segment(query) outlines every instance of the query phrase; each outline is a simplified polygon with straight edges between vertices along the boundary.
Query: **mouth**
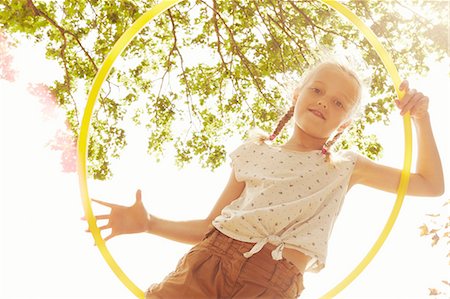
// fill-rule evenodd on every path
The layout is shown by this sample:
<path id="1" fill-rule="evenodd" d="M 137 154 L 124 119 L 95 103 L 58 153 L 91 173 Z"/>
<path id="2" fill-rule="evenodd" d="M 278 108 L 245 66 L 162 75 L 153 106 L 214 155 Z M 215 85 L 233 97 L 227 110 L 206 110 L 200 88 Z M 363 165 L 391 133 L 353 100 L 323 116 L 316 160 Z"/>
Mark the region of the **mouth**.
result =
<path id="1" fill-rule="evenodd" d="M 320 112 L 320 111 L 312 109 L 307 109 L 315 115 L 323 119 L 324 121 L 325 119 L 324 115 Z"/>

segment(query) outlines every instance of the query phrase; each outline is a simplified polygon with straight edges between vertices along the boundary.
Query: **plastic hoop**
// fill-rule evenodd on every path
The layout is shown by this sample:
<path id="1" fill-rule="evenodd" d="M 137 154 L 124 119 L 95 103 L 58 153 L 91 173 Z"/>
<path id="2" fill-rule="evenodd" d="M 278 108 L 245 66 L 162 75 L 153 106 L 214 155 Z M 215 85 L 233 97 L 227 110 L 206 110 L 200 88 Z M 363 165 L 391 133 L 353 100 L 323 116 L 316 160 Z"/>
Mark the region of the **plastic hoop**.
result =
<path id="1" fill-rule="evenodd" d="M 94 238 L 95 242 L 103 257 L 112 270 L 122 283 L 138 298 L 144 298 L 144 292 L 137 287 L 127 276 L 118 265 L 108 250 L 97 226 L 93 213 L 87 185 L 87 165 L 86 167 L 89 130 L 93 109 L 102 85 L 106 79 L 115 61 L 134 37 L 153 19 L 182 0 L 165 0 L 150 9 L 140 17 L 126 30 L 115 44 L 105 59 L 93 82 L 84 112 L 78 140 L 77 162 L 80 190 L 83 206 L 90 230 Z M 411 125 L 409 113 L 406 113 L 403 117 L 405 141 L 404 162 L 397 194 L 397 199 L 386 224 L 377 240 L 364 258 L 347 277 L 325 294 L 322 298 L 329 298 L 335 296 L 353 281 L 371 261 L 379 250 L 389 234 L 397 218 L 406 192 L 409 180 L 412 154 L 411 138 Z M 318 0 L 333 8 L 352 23 L 360 30 L 375 49 L 392 79 L 398 97 L 401 101 L 405 93 L 397 88 L 401 82 L 396 68 L 391 58 L 372 31 L 354 14 L 343 5 L 336 1 Z"/>
<path id="2" fill-rule="evenodd" d="M 320 298 L 330 298 L 336 295 L 352 282 L 364 269 L 369 264 L 381 247 L 389 234 L 397 218 L 405 196 L 409 181 L 412 156 L 412 141 L 410 115 L 408 113 L 403 116 L 405 142 L 404 155 L 404 162 L 399 185 L 397 192 L 397 199 L 389 217 L 381 233 L 374 244 L 366 255 L 356 267 L 338 284 L 324 295 Z M 399 99 L 402 100 L 405 92 L 398 89 L 401 81 L 396 68 L 390 56 L 378 40 L 375 34 L 354 14 L 343 5 L 336 1 L 320 0 L 334 9 L 356 26 L 374 48 L 381 59 L 385 67 L 390 75 Z"/>

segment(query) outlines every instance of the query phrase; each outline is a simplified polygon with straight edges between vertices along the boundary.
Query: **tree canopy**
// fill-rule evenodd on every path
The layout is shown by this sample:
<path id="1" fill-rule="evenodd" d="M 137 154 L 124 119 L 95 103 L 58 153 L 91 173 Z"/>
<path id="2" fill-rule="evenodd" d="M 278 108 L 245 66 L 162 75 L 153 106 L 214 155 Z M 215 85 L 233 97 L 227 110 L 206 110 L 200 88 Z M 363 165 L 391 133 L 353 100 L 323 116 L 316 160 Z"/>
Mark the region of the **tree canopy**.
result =
<path id="1" fill-rule="evenodd" d="M 90 177 L 103 180 L 111 177 L 110 163 L 112 158 L 118 158 L 127 144 L 124 122 L 131 119 L 136 126 L 144 126 L 148 133 L 148 153 L 159 158 L 167 146 L 172 145 L 176 150 L 175 161 L 180 167 L 197 156 L 202 167 L 217 168 L 225 161 L 226 155 L 224 144 L 228 137 L 238 134 L 244 136 L 251 125 L 256 125 L 271 133 L 290 103 L 286 82 L 300 78 L 303 70 L 314 62 L 319 44 L 330 48 L 338 44 L 355 47 L 367 64 L 373 76 L 370 91 L 371 102 L 364 107 L 364 113 L 336 146 L 346 148 L 354 146 L 362 153 L 373 159 L 381 155 L 382 147 L 375 136 L 365 133 L 366 126 L 375 122 L 388 123 L 396 96 L 393 85 L 376 53 L 358 30 L 325 4 L 315 0 L 293 1 L 258 0 L 254 1 L 222 0 L 197 0 L 182 2 L 156 18 L 136 36 L 116 63 L 102 89 L 92 121 L 88 154 L 88 169 Z M 64 74 L 51 87 L 61 108 L 65 111 L 75 141 L 78 137 L 83 110 L 91 83 L 104 58 L 123 32 L 140 16 L 154 5 L 157 1 L 123 0 L 52 0 L 44 2 L 29 0 L 0 1 L 0 28 L 12 39 L 23 36 L 45 45 L 47 58 L 58 62 Z M 449 55 L 446 3 L 438 1 L 347 1 L 345 5 L 369 25 L 391 55 L 402 77 L 406 78 L 412 74 L 425 74 L 429 69 L 425 62 L 426 57 L 432 55 L 439 59 Z M 288 137 L 285 129 L 276 142 L 281 142 Z M 429 11 L 426 17 L 418 12 Z"/>

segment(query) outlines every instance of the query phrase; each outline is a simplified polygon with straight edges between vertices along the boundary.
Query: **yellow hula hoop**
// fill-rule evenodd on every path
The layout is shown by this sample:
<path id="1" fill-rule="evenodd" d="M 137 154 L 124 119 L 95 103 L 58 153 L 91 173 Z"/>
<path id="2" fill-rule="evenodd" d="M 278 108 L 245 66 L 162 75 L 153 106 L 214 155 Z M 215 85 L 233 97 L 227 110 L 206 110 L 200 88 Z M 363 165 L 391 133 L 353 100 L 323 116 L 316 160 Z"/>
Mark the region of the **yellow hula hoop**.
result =
<path id="1" fill-rule="evenodd" d="M 90 197 L 88 193 L 87 180 L 87 170 L 86 166 L 89 130 L 93 109 L 102 85 L 107 77 L 115 61 L 134 37 L 153 19 L 182 0 L 165 0 L 153 7 L 135 21 L 129 29 L 125 31 L 110 51 L 96 75 L 89 93 L 78 138 L 78 157 L 77 164 L 81 197 L 87 221 L 95 242 L 103 257 L 112 270 L 124 285 L 138 298 L 144 298 L 144 292 L 137 287 L 127 276 L 118 265 L 108 250 L 97 226 L 92 210 Z M 364 269 L 374 257 L 379 250 L 389 234 L 399 213 L 408 185 L 412 158 L 411 125 L 409 113 L 403 116 L 405 142 L 404 155 L 404 162 L 400 181 L 397 192 L 397 198 L 388 220 L 381 234 L 367 254 L 351 273 L 332 289 L 321 298 L 330 298 L 336 295 L 352 282 Z M 396 68 L 390 56 L 378 40 L 374 33 L 354 14 L 343 5 L 336 1 L 318 0 L 333 8 L 346 18 L 360 30 L 375 49 L 391 77 L 399 99 L 403 98 L 405 92 L 398 89 L 401 81 Z"/>

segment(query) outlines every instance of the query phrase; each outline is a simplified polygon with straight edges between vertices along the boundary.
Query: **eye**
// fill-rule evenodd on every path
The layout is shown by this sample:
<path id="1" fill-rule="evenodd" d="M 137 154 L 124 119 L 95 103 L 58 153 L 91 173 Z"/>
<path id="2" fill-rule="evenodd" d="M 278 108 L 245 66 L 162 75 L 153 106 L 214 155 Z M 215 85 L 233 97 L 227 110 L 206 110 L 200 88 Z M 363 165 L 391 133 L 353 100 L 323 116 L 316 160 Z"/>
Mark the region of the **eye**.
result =
<path id="1" fill-rule="evenodd" d="M 320 94 L 320 89 L 316 88 L 311 88 L 316 94 L 318 92 L 316 92 L 317 90 Z"/>
<path id="2" fill-rule="evenodd" d="M 344 106 L 341 101 L 337 100 L 335 100 L 335 104 L 340 108 L 344 108 Z"/>

